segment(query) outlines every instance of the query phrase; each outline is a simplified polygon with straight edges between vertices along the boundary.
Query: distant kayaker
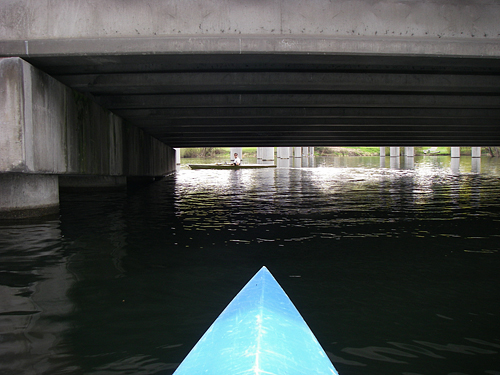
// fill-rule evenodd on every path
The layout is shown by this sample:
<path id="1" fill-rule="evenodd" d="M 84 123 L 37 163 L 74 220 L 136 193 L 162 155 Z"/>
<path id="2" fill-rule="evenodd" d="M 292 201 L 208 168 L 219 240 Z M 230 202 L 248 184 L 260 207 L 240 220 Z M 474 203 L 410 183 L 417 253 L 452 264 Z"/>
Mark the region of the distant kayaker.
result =
<path id="1" fill-rule="evenodd" d="M 233 165 L 235 165 L 239 166 L 241 162 L 241 161 L 238 156 L 238 153 L 234 153 L 234 158 Z"/>

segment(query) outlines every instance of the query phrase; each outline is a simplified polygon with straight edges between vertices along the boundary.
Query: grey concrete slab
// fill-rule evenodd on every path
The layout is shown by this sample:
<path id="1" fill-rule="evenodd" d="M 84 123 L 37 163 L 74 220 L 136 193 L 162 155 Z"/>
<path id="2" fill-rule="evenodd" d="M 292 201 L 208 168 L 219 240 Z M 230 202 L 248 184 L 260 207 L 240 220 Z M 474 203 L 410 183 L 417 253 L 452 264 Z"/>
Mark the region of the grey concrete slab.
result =
<path id="1" fill-rule="evenodd" d="M 287 139 L 276 133 L 263 131 L 287 126 L 302 126 L 311 133 L 303 142 L 336 141 L 334 137 L 326 138 L 312 127 L 333 124 L 347 126 L 358 138 L 341 138 L 346 142 L 373 141 L 372 133 L 363 134 L 352 126 L 379 126 L 392 139 L 391 127 L 400 125 L 402 130 L 418 126 L 421 132 L 414 139 L 415 145 L 428 137 L 424 131 L 438 138 L 444 130 L 452 142 L 497 142 L 500 101 L 500 3 L 489 0 L 458 2 L 444 0 L 436 2 L 385 0 L 374 2 L 369 0 L 331 1 L 326 0 L 258 2 L 211 1 L 198 3 L 163 0 L 124 2 L 73 2 L 41 0 L 35 4 L 26 0 L 11 0 L 0 4 L 0 56 L 21 56 L 36 67 L 86 95 L 168 145 L 197 145 L 202 138 L 209 144 L 227 141 L 218 136 L 234 123 L 254 128 L 261 138 L 230 139 L 235 142 L 256 142 L 278 146 Z M 451 123 L 468 129 L 453 132 Z M 75 113 L 76 107 L 68 104 L 67 111 Z M 76 165 L 79 161 L 74 157 L 67 164 Z M 477 138 L 467 136 L 472 131 L 478 132 Z M 96 139 L 100 137 L 99 129 L 94 129 Z M 402 134 L 400 142 L 410 142 Z"/>

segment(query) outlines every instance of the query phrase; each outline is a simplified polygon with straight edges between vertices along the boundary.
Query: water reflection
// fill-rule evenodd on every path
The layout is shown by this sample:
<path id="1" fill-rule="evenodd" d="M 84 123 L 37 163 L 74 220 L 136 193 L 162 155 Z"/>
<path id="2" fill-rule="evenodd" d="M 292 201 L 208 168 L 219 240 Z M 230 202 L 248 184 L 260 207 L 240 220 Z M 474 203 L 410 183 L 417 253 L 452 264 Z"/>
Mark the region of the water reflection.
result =
<path id="1" fill-rule="evenodd" d="M 263 264 L 271 270 L 304 317 L 341 374 L 420 374 L 435 373 L 492 374 L 500 371 L 497 358 L 500 347 L 500 295 L 498 229 L 500 218 L 500 163 L 484 158 L 477 174 L 472 160 L 462 157 L 459 170 L 454 170 L 450 158 L 434 156 L 407 160 L 402 158 L 398 169 L 391 167 L 391 158 L 315 158 L 288 159 L 287 166 L 274 169 L 225 171 L 180 169 L 177 174 L 150 186 L 131 189 L 126 193 L 62 194 L 60 219 L 29 224 L 1 224 L 0 229 L 0 373 L 8 374 L 171 374 L 195 342 L 236 293 Z"/>
<path id="2" fill-rule="evenodd" d="M 70 327 L 69 322 L 60 319 L 72 311 L 74 307 L 67 294 L 75 278 L 67 269 L 68 257 L 64 252 L 61 233 L 58 221 L 50 221 L 37 224 L 0 225 L 0 330 L 2 339 L 0 343 L 0 374 L 19 374 L 21 365 L 23 374 L 40 374 L 69 367 L 72 360 L 64 352 L 62 341 L 65 333 Z"/>

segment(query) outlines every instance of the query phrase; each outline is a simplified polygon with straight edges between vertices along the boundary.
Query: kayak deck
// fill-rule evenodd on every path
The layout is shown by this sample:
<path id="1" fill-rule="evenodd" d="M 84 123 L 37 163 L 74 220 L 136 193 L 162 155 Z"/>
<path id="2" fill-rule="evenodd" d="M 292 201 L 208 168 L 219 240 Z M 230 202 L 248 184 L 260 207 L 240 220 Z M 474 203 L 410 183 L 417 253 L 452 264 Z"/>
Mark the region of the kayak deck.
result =
<path id="1" fill-rule="evenodd" d="M 264 266 L 246 285 L 219 316 L 175 371 L 173 375 L 212 374 L 223 375 L 246 374 L 338 374 L 322 348 L 296 308 L 268 270 Z"/>
<path id="2" fill-rule="evenodd" d="M 238 165 L 226 164 L 220 164 L 216 163 L 218 164 L 188 164 L 191 169 L 246 169 L 269 168 L 275 168 L 276 166 L 277 165 L 271 164 L 242 164 Z"/>

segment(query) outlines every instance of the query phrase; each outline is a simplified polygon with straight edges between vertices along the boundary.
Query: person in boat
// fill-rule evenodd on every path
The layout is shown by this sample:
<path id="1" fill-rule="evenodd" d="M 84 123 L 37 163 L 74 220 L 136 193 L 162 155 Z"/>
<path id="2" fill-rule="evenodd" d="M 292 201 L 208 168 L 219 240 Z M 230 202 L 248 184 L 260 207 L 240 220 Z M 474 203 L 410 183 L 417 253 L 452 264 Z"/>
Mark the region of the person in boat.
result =
<path id="1" fill-rule="evenodd" d="M 234 153 L 234 158 L 233 165 L 239 166 L 241 163 L 241 162 L 240 158 L 239 158 L 237 153 Z"/>

